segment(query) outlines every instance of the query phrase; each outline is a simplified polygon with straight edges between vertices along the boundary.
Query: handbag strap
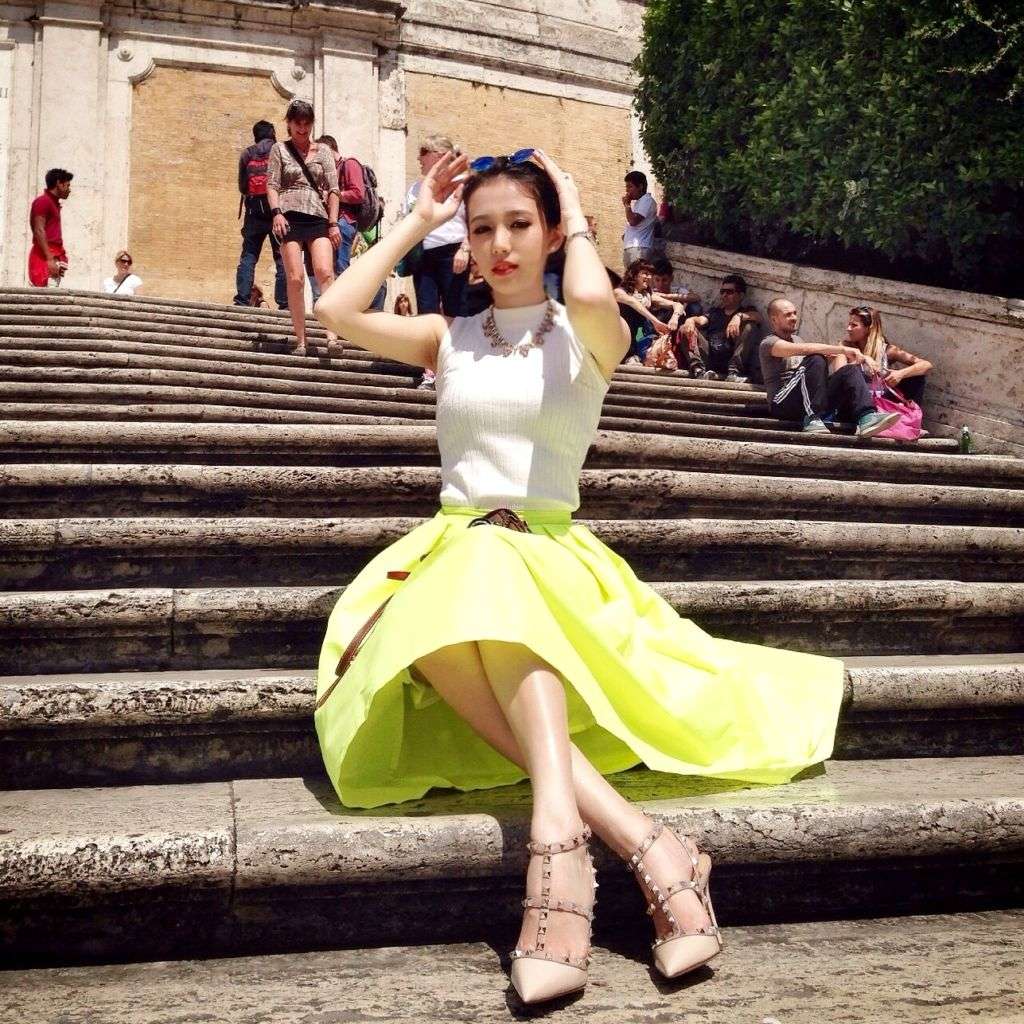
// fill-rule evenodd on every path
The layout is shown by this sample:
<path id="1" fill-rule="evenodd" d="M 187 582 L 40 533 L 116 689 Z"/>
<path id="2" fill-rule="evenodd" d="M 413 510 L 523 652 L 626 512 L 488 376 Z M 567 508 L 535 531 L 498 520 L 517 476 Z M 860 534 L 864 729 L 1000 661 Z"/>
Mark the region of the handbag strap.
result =
<path id="1" fill-rule="evenodd" d="M 878 385 L 877 391 L 889 391 L 901 404 L 910 404 L 910 400 L 899 391 L 891 385 L 887 383 L 881 375 L 876 373 L 872 378 L 873 392 L 875 389 L 874 385 Z"/>
<path id="2" fill-rule="evenodd" d="M 315 703 L 314 710 L 319 710 L 327 701 L 340 683 L 395 594 L 393 593 L 380 604 L 357 631 L 344 650 L 336 668 L 335 678 L 333 682 Z M 498 508 L 470 521 L 469 526 L 488 525 L 497 526 L 523 533 L 531 533 L 529 525 L 511 509 Z M 387 572 L 387 579 L 400 582 L 406 580 L 411 572 L 400 570 Z M 422 554 L 421 561 L 428 556 Z"/>

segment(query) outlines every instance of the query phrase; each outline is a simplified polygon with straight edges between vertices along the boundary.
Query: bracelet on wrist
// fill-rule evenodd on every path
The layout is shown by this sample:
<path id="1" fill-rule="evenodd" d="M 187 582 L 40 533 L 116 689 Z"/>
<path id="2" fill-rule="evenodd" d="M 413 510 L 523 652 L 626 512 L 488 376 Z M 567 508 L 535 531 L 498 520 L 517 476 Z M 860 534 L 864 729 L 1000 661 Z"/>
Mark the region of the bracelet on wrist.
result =
<path id="1" fill-rule="evenodd" d="M 282 211 L 280 207 L 275 207 L 270 210 L 272 218 L 282 214 Z"/>
<path id="2" fill-rule="evenodd" d="M 576 238 L 585 238 L 596 246 L 596 242 L 593 235 L 588 228 L 570 233 L 566 238 L 564 244 L 567 246 L 569 242 Z"/>

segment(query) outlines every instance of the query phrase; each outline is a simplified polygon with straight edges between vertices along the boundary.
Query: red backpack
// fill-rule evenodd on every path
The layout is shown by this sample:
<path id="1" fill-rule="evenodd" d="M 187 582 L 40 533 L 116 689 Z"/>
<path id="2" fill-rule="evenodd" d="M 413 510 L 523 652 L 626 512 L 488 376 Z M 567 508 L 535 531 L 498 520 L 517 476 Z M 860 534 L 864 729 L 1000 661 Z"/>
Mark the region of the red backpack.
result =
<path id="1" fill-rule="evenodd" d="M 267 193 L 267 180 L 269 157 L 269 153 L 261 154 L 253 150 L 250 154 L 245 166 L 247 178 L 247 187 L 246 194 L 247 198 L 265 197 Z"/>

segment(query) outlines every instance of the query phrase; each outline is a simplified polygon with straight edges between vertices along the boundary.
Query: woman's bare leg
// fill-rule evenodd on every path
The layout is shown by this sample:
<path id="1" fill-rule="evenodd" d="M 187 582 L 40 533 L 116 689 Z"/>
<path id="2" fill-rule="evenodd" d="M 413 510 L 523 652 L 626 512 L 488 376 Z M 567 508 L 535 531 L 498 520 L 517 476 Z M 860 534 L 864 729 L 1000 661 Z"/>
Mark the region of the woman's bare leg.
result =
<path id="1" fill-rule="evenodd" d="M 491 746 L 509 760 L 525 769 L 527 763 L 518 741 L 496 697 L 477 643 L 464 643 L 440 649 L 417 661 L 417 666 L 445 702 Z M 572 783 L 579 815 L 608 846 L 621 857 L 628 857 L 651 831 L 653 821 L 614 789 L 575 745 L 570 742 Z M 658 876 L 673 881 L 690 876 L 689 860 L 671 844 L 659 841 L 650 851 L 644 861 Z M 683 927 L 695 929 L 705 926 L 710 922 L 693 893 L 683 893 L 673 898 L 672 906 Z"/>
<path id="2" fill-rule="evenodd" d="M 334 262 L 335 250 L 328 238 L 317 238 L 310 243 L 310 253 L 313 272 L 319 286 L 321 295 L 325 293 L 327 289 L 334 281 Z M 337 335 L 327 330 L 328 351 L 333 354 L 332 349 L 337 341 Z"/>
<path id="3" fill-rule="evenodd" d="M 281 244 L 281 256 L 285 272 L 289 309 L 293 325 L 297 348 L 301 351 L 305 350 L 306 335 L 304 293 L 305 283 L 305 272 L 302 243 L 289 241 Z"/>

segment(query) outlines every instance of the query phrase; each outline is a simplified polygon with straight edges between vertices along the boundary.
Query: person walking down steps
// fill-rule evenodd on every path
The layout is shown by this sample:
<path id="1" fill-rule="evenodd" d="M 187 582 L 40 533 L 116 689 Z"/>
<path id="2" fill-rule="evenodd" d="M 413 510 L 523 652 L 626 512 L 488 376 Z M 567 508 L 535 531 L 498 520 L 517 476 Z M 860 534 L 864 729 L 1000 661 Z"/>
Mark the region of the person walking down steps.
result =
<path id="1" fill-rule="evenodd" d="M 288 306 L 294 329 L 295 343 L 291 351 L 298 355 L 306 355 L 305 297 L 305 274 L 304 251 L 309 250 L 315 275 L 322 291 L 334 280 L 334 255 L 343 240 L 339 226 L 339 187 L 335 157 L 329 146 L 311 141 L 314 118 L 313 106 L 301 100 L 292 100 L 286 111 L 288 139 L 273 146 L 268 163 L 267 195 L 272 217 L 272 230 L 280 243 L 287 285 Z M 329 330 L 327 337 L 329 348 L 336 343 L 337 337 Z"/>
<path id="2" fill-rule="evenodd" d="M 473 790 L 532 780 L 532 806 L 525 911 L 511 970 L 512 985 L 527 1003 L 563 996 L 586 985 L 596 886 L 588 846 L 593 832 L 632 868 L 655 924 L 654 965 L 666 977 L 678 977 L 717 956 L 722 944 L 708 888 L 712 862 L 697 838 L 678 836 L 622 796 L 603 776 L 642 763 L 661 772 L 778 784 L 830 755 L 843 688 L 843 665 L 837 660 L 716 639 L 679 615 L 571 514 L 579 507 L 579 477 L 612 376 L 630 345 L 606 272 L 589 234 L 575 181 L 539 150 L 473 160 L 447 152 L 426 174 L 414 209 L 325 292 L 315 312 L 326 327 L 379 356 L 436 371 L 436 418 L 442 482 L 438 514 L 382 551 L 349 584 L 330 616 L 319 662 L 315 722 L 327 772 L 344 806 L 367 808 L 419 798 L 434 786 Z M 474 317 L 363 312 L 401 256 L 455 215 L 464 201 L 473 258 L 493 294 L 493 303 Z M 545 296 L 543 277 L 547 256 L 565 244 L 564 305 Z"/>

